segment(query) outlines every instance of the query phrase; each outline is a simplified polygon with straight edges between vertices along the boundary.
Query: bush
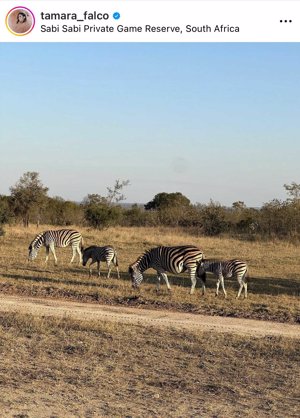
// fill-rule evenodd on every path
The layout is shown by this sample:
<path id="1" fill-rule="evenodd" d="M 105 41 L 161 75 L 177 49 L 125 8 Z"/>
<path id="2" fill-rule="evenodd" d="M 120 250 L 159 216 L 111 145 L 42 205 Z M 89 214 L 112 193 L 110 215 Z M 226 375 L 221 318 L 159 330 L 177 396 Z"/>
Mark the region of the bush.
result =
<path id="1" fill-rule="evenodd" d="M 226 220 L 227 216 L 227 212 L 225 207 L 221 206 L 218 202 L 214 202 L 211 200 L 209 204 L 205 205 L 198 205 L 199 210 L 202 224 L 202 230 L 205 235 L 213 236 L 218 235 L 229 230 L 229 225 Z"/>
<path id="2" fill-rule="evenodd" d="M 148 214 L 150 214 L 144 210 L 136 204 L 133 204 L 131 208 L 125 211 L 124 216 L 124 225 L 129 226 L 147 226 L 149 218 Z"/>
<path id="3" fill-rule="evenodd" d="M 91 205 L 86 208 L 84 214 L 85 220 L 87 221 L 88 225 L 94 228 L 98 229 L 102 229 L 106 228 L 110 226 L 114 226 L 121 223 L 123 216 L 123 212 L 121 207 L 117 206 L 111 206 L 104 204 L 100 204 L 96 205 Z"/>

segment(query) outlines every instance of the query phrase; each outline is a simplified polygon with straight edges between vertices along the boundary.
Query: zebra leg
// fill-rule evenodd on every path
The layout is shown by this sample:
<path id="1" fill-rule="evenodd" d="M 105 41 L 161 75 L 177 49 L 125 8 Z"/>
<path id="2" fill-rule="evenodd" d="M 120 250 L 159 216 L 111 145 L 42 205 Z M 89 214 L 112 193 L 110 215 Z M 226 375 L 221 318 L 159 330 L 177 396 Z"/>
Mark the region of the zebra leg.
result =
<path id="1" fill-rule="evenodd" d="M 79 265 L 83 264 L 82 263 L 82 253 L 80 248 L 79 247 L 78 245 L 76 248 L 76 250 L 79 256 Z"/>
<path id="2" fill-rule="evenodd" d="M 190 292 L 191 296 L 193 294 L 195 290 L 196 282 L 195 269 L 194 271 L 190 270 L 190 275 L 191 283 L 192 283 Z M 205 293 L 205 286 L 203 280 L 202 282 L 202 295 L 206 294 Z"/>
<path id="3" fill-rule="evenodd" d="M 109 262 L 107 262 L 108 273 L 107 274 L 107 278 L 110 278 L 111 268 L 112 270 L 111 266 L 111 263 Z"/>
<path id="4" fill-rule="evenodd" d="M 57 259 L 55 251 L 54 244 L 50 244 L 50 245 L 49 247 L 53 255 L 55 261 L 55 265 L 57 265 Z"/>
<path id="5" fill-rule="evenodd" d="M 72 245 L 72 257 L 70 263 L 71 264 L 72 264 L 75 258 L 76 254 L 76 247 L 73 247 Z"/>
<path id="6" fill-rule="evenodd" d="M 166 284 L 169 291 L 171 291 L 171 287 L 169 283 L 168 278 L 166 273 L 161 273 L 161 275 L 164 279 Z"/>
<path id="7" fill-rule="evenodd" d="M 220 276 L 217 281 L 216 287 L 216 291 L 215 295 L 217 298 L 219 291 L 219 287 L 221 279 Z"/>
<path id="8" fill-rule="evenodd" d="M 243 288 L 244 287 L 243 282 L 240 278 L 239 281 L 240 287 L 236 298 L 238 299 L 240 296 L 241 292 Z"/>
<path id="9" fill-rule="evenodd" d="M 120 279 L 120 275 L 119 271 L 118 264 L 117 256 L 115 256 L 113 260 L 113 263 L 116 268 L 117 272 L 117 276 L 119 280 Z"/>
<path id="10" fill-rule="evenodd" d="M 204 297 L 206 290 L 205 283 L 202 279 L 201 277 L 200 277 L 202 289 L 202 294 Z"/>
<path id="11" fill-rule="evenodd" d="M 224 277 L 222 276 L 221 280 L 221 284 L 225 299 L 226 297 L 227 299 L 227 295 L 224 284 Z"/>
<path id="12" fill-rule="evenodd" d="M 198 274 L 196 278 L 200 279 L 202 288 L 202 294 L 205 295 L 206 289 L 205 285 L 206 281 L 206 273 L 204 270 L 203 273 L 199 275 Z"/>
<path id="13" fill-rule="evenodd" d="M 247 283 L 244 282 L 243 284 L 244 288 L 244 293 L 245 291 L 244 297 L 247 298 Z"/>
<path id="14" fill-rule="evenodd" d="M 46 246 L 46 253 L 45 264 L 47 264 L 49 257 L 49 246 Z"/>
<path id="15" fill-rule="evenodd" d="M 97 261 L 98 275 L 99 279 L 101 275 L 100 270 L 100 261 Z"/>
<path id="16" fill-rule="evenodd" d="M 161 277 L 159 272 L 158 274 L 157 272 L 157 284 L 156 291 L 159 292 L 160 288 Z"/>
<path id="17" fill-rule="evenodd" d="M 92 267 L 91 269 L 92 263 L 93 265 L 96 261 L 92 259 L 89 265 L 89 279 L 92 275 Z"/>
<path id="18" fill-rule="evenodd" d="M 117 275 L 118 279 L 120 279 L 120 275 L 118 265 L 116 265 Z"/>

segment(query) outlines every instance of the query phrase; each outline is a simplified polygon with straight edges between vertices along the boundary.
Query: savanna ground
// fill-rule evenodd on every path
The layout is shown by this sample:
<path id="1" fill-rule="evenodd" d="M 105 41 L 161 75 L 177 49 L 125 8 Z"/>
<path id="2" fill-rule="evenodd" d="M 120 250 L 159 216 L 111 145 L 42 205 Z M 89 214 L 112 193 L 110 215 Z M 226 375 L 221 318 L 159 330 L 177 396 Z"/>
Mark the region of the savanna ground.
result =
<path id="1" fill-rule="evenodd" d="M 69 318 L 39 317 L 27 314 L 2 312 L 0 307 L 0 416 L 25 418 L 44 417 L 278 417 L 299 417 L 300 356 L 299 340 L 280 337 L 256 337 L 170 328 L 163 328 L 96 321 L 82 321 Z M 260 319 L 294 323 L 299 323 L 300 247 L 296 245 L 282 242 L 245 242 L 232 239 L 190 236 L 182 231 L 154 228 L 117 228 L 99 232 L 81 228 L 85 239 L 85 246 L 112 244 L 117 248 L 120 262 L 121 280 L 90 277 L 83 267 L 67 265 L 71 255 L 70 249 L 57 250 L 60 266 L 54 267 L 51 261 L 45 268 L 43 248 L 35 263 L 27 263 L 27 246 L 38 231 L 33 227 L 27 230 L 15 227 L 7 227 L 5 236 L 0 239 L 0 292 L 5 294 L 64 299 L 87 302 L 186 312 Z M 189 295 L 190 282 L 186 276 L 170 277 L 173 292 L 169 295 L 164 285 L 157 295 L 153 272 L 148 271 L 140 292 L 132 291 L 127 272 L 128 264 L 133 261 L 146 249 L 159 245 L 194 244 L 203 249 L 207 257 L 238 258 L 246 260 L 250 266 L 249 296 L 247 300 L 236 300 L 237 283 L 227 279 L 228 299 L 214 296 L 215 280 L 209 279 L 207 295 L 203 298 L 199 287 L 194 295 Z"/>
<path id="2" fill-rule="evenodd" d="M 121 304 L 159 309 L 166 309 L 214 315 L 242 317 L 287 322 L 300 322 L 300 308 L 299 304 L 300 286 L 300 245 L 277 241 L 271 242 L 248 242 L 225 238 L 196 237 L 179 230 L 152 228 L 113 228 L 103 231 L 98 231 L 81 228 L 85 242 L 85 247 L 93 244 L 104 245 L 113 244 L 118 251 L 121 280 L 116 279 L 115 269 L 110 280 L 106 279 L 106 266 L 102 263 L 102 276 L 99 281 L 94 268 L 94 276 L 89 279 L 87 269 L 75 263 L 70 267 L 71 248 L 57 249 L 59 266 L 55 267 L 51 255 L 47 266 L 45 266 L 45 249 L 41 247 L 37 259 L 32 263 L 27 262 L 29 243 L 39 231 L 51 228 L 44 225 L 38 230 L 35 226 L 25 230 L 19 227 L 7 227 L 5 236 L 0 239 L 0 289 L 2 293 L 61 298 L 100 303 Z M 189 243 L 199 246 L 204 252 L 207 258 L 212 257 L 228 259 L 239 258 L 248 262 L 250 276 L 248 285 L 250 298 L 237 300 L 235 298 L 238 287 L 236 280 L 226 279 L 225 284 L 228 294 L 228 300 L 224 299 L 221 290 L 218 298 L 215 297 L 215 278 L 208 278 L 207 293 L 203 298 L 199 284 L 194 295 L 189 295 L 190 279 L 184 274 L 176 277 L 169 275 L 172 291 L 170 295 L 163 282 L 159 295 L 156 291 L 156 278 L 154 271 L 148 270 L 140 291 L 132 291 L 128 273 L 128 265 L 147 249 L 160 245 L 180 245 Z"/>

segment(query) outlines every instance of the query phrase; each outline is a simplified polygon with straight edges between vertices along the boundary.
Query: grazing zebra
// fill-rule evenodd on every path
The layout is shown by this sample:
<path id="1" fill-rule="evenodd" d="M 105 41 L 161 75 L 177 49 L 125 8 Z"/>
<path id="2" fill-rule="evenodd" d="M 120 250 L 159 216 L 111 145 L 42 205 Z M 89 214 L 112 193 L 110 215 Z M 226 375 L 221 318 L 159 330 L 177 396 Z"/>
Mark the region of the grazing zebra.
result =
<path id="1" fill-rule="evenodd" d="M 196 283 L 196 270 L 198 263 L 200 263 L 203 257 L 203 252 L 197 247 L 191 245 L 167 247 L 162 246 L 151 249 L 147 251 L 137 259 L 134 263 L 129 266 L 129 274 L 131 275 L 132 283 L 132 287 L 138 288 L 143 279 L 143 272 L 151 267 L 157 271 L 157 280 L 158 278 L 157 290 L 159 290 L 161 277 L 165 280 L 168 290 L 172 290 L 171 289 L 166 272 L 170 272 L 176 274 L 181 273 L 187 270 L 190 276 L 192 284 L 190 293 L 193 295 Z"/>
<path id="2" fill-rule="evenodd" d="M 91 246 L 83 250 L 82 254 L 83 258 L 82 263 L 85 267 L 87 263 L 91 257 L 91 262 L 89 265 L 89 278 L 92 273 L 91 265 L 97 261 L 98 273 L 99 278 L 100 276 L 100 261 L 106 262 L 108 270 L 107 278 L 110 278 L 111 268 L 110 266 L 112 262 L 116 268 L 118 277 L 119 279 L 120 277 L 118 265 L 118 260 L 116 250 L 111 246 L 97 247 L 99 246 Z"/>
<path id="3" fill-rule="evenodd" d="M 220 282 L 226 299 L 227 296 L 224 285 L 224 278 L 236 277 L 240 286 L 238 291 L 237 298 L 239 298 L 243 288 L 245 293 L 245 298 L 247 298 L 247 284 L 246 280 L 248 275 L 248 267 L 246 262 L 235 259 L 233 260 L 220 261 L 218 260 L 204 260 L 198 265 L 197 270 L 197 277 L 200 278 L 205 289 L 204 283 L 206 278 L 206 272 L 212 273 L 217 277 L 217 281 L 216 296 L 218 296 L 219 288 Z"/>
<path id="4" fill-rule="evenodd" d="M 46 248 L 46 257 L 45 262 L 47 263 L 49 256 L 49 251 L 50 249 L 55 260 L 55 265 L 57 265 L 57 258 L 55 252 L 55 247 L 66 247 L 71 245 L 73 253 L 72 256 L 71 263 L 73 262 L 77 251 L 80 259 L 80 264 L 82 261 L 82 255 L 81 251 L 83 243 L 83 239 L 81 234 L 77 231 L 68 229 L 63 229 L 61 230 L 49 230 L 39 234 L 36 236 L 29 246 L 29 253 L 28 260 L 32 260 L 36 258 L 39 249 L 43 244 Z"/>

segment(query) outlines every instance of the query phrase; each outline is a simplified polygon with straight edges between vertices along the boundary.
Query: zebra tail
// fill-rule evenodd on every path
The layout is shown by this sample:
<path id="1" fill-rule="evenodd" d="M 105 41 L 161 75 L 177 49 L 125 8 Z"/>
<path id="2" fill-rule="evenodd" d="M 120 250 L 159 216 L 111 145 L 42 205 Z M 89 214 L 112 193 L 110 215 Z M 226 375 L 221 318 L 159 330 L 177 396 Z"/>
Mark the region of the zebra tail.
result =
<path id="1" fill-rule="evenodd" d="M 249 277 L 250 278 L 249 274 L 248 269 L 247 269 L 244 274 L 243 277 L 244 282 L 248 282 Z"/>
<path id="2" fill-rule="evenodd" d="M 85 251 L 84 250 L 84 241 L 82 236 L 81 238 L 81 252 Z"/>

